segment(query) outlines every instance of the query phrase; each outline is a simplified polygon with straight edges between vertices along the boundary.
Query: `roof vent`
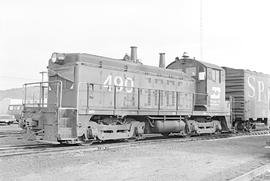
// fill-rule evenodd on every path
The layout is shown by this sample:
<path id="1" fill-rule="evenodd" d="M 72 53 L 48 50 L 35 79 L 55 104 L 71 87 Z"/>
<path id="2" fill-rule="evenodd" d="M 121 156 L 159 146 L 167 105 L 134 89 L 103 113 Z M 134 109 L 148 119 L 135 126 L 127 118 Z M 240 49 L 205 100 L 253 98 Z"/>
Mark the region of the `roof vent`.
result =
<path id="1" fill-rule="evenodd" d="M 188 53 L 186 52 L 184 52 L 182 58 L 184 59 L 188 59 L 189 57 Z"/>
<path id="2" fill-rule="evenodd" d="M 137 47 L 135 46 L 131 46 L 131 61 L 136 62 L 137 60 Z"/>
<path id="3" fill-rule="evenodd" d="M 159 66 L 161 68 L 165 68 L 165 53 L 160 53 Z"/>

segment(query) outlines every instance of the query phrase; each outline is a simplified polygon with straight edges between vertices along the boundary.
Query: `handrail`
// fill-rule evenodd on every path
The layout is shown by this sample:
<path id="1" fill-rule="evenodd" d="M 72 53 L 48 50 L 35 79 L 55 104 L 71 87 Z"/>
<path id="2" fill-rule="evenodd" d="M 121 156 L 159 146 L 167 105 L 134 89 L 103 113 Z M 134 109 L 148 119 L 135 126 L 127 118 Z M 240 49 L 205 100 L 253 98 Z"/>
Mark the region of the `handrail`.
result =
<path id="1" fill-rule="evenodd" d="M 112 88 L 116 87 L 117 89 L 117 87 L 130 88 L 138 89 L 143 90 L 141 89 L 148 90 L 155 90 L 157 91 L 161 90 L 159 91 L 172 92 L 187 93 L 192 94 L 190 93 L 197 95 L 203 95 L 208 96 L 208 94 L 200 93 L 191 92 L 179 91 L 173 91 L 165 89 L 155 89 L 143 87 L 137 87 L 125 86 L 121 86 L 111 85 L 107 87 L 112 87 Z M 104 86 L 104 84 L 93 83 L 87 82 L 79 82 L 78 85 L 79 88 L 80 84 L 84 84 L 95 85 L 99 85 Z"/>
<path id="2" fill-rule="evenodd" d="M 49 84 L 56 84 L 57 86 L 57 107 L 62 107 L 62 81 L 60 80 L 53 80 L 55 81 L 38 82 L 25 83 L 23 86 L 24 88 L 24 98 L 23 105 L 38 105 L 39 108 L 41 104 L 42 106 L 40 107 L 44 107 L 44 105 L 49 105 L 45 103 L 44 104 L 44 99 L 43 95 L 45 93 L 41 91 L 44 91 L 44 88 L 49 88 Z M 37 103 L 27 103 L 27 88 L 30 88 L 26 86 L 30 86 L 33 85 L 40 85 L 38 86 L 40 90 L 38 101 L 39 99 L 39 102 Z M 60 85 L 60 92 L 59 89 L 59 83 Z M 44 86 L 44 84 L 46 85 L 47 83 L 47 86 Z"/>
<path id="3" fill-rule="evenodd" d="M 176 94 L 174 97 L 174 104 L 172 105 L 176 106 L 175 109 L 177 111 L 179 110 L 180 100 L 179 101 L 180 94 L 187 94 L 192 95 L 193 103 L 192 107 L 194 107 L 195 103 L 195 96 L 198 95 L 202 95 L 208 97 L 209 97 L 208 94 L 191 92 L 181 91 L 173 91 L 164 89 L 160 89 L 142 88 L 132 87 L 126 86 L 106 85 L 107 88 L 111 91 L 113 100 L 113 109 L 116 110 L 117 108 L 116 99 L 117 101 L 117 96 L 119 92 L 117 91 L 117 87 L 129 88 L 133 88 L 136 94 L 138 99 L 135 105 L 137 104 L 138 111 L 141 107 L 141 95 L 142 95 L 141 91 L 144 90 L 148 90 L 157 91 L 158 95 L 158 110 L 162 110 L 160 103 L 161 99 L 162 99 L 161 92 L 171 92 Z M 92 106 L 89 106 L 89 99 L 88 101 L 89 94 L 90 88 L 89 90 L 89 85 L 100 86 L 105 86 L 102 84 L 93 83 L 85 82 L 79 82 L 77 88 L 77 100 L 76 104 L 78 110 L 80 107 L 79 103 L 80 99 L 81 91 L 80 93 L 81 85 L 85 85 L 88 87 L 84 87 L 86 92 L 86 96 L 88 96 L 85 103 L 87 109 Z"/>

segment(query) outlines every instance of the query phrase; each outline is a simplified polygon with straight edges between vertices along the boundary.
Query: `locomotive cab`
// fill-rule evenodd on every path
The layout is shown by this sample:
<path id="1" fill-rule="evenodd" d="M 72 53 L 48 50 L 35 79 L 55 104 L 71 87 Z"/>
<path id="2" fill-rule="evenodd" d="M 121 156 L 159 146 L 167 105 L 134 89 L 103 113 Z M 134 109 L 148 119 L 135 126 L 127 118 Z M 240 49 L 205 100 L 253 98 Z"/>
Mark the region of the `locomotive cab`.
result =
<path id="1" fill-rule="evenodd" d="M 181 59 L 177 57 L 172 63 L 167 66 L 167 69 L 172 69 L 181 71 L 189 75 L 195 79 L 195 90 L 193 106 L 194 106 L 192 115 L 189 119 L 189 122 L 193 122 L 197 127 L 196 132 L 200 134 L 201 133 L 213 133 L 216 127 L 221 127 L 221 131 L 228 131 L 231 124 L 230 111 L 230 103 L 225 100 L 225 74 L 224 70 L 220 67 L 213 64 L 203 62 L 195 59 L 191 59 L 185 52 Z"/>
<path id="2" fill-rule="evenodd" d="M 189 57 L 185 52 L 181 59 L 176 57 L 175 61 L 168 65 L 167 69 L 179 70 L 184 72 L 192 77 L 196 80 L 196 90 L 194 106 L 194 111 L 201 111 L 220 112 L 224 111 L 225 105 L 225 92 L 224 94 L 225 86 L 225 75 L 224 70 L 220 67 L 213 64 L 207 63 L 193 59 L 189 58 Z"/>

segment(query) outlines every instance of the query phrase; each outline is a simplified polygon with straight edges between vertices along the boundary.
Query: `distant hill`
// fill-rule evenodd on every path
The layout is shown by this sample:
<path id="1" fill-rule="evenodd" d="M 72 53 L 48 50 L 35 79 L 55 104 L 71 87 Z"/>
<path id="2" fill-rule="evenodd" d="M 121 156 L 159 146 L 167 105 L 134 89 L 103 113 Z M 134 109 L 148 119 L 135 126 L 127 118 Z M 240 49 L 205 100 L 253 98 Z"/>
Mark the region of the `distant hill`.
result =
<path id="1" fill-rule="evenodd" d="M 0 101 L 4 99 L 5 98 L 19 99 L 23 99 L 24 97 L 24 89 L 22 88 L 14 88 L 12 89 L 4 90 L 0 90 Z"/>
<path id="2" fill-rule="evenodd" d="M 14 89 L 0 90 L 0 101 L 6 98 L 15 99 L 24 99 L 25 95 L 24 90 L 24 88 L 12 88 Z M 28 87 L 27 90 L 27 99 L 32 99 L 33 97 L 38 98 L 39 96 L 40 90 L 38 86 L 36 87 Z"/>

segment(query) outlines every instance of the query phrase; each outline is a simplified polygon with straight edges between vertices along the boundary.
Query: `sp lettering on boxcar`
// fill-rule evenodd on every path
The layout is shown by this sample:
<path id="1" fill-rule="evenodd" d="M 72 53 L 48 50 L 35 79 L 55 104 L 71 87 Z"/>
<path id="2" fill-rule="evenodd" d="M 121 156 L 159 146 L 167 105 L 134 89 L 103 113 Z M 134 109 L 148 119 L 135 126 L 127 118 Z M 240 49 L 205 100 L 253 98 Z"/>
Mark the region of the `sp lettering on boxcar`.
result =
<path id="1" fill-rule="evenodd" d="M 264 94 L 265 90 L 265 87 L 264 82 L 260 80 L 255 80 L 257 79 L 253 76 L 249 76 L 247 79 L 249 88 L 248 95 L 248 96 L 254 98 L 252 97 L 256 97 L 257 99 L 257 101 L 262 102 L 264 100 L 265 92 Z"/>
<path id="2" fill-rule="evenodd" d="M 255 77 L 251 76 L 249 76 L 247 80 L 248 80 L 248 85 L 250 89 L 250 91 L 248 91 L 248 96 L 251 97 L 255 97 L 255 87 L 253 86 L 255 83 Z"/>
<path id="3" fill-rule="evenodd" d="M 258 81 L 258 101 L 262 101 L 262 97 L 264 90 L 264 82 L 262 81 Z"/>

